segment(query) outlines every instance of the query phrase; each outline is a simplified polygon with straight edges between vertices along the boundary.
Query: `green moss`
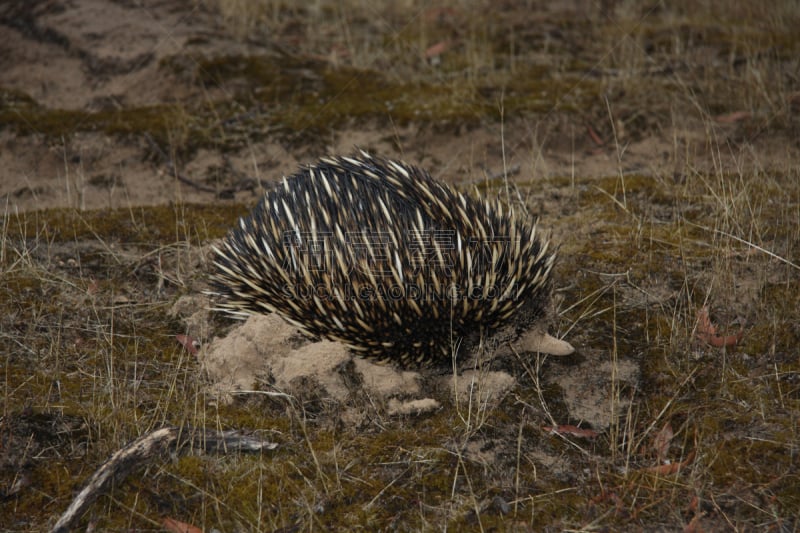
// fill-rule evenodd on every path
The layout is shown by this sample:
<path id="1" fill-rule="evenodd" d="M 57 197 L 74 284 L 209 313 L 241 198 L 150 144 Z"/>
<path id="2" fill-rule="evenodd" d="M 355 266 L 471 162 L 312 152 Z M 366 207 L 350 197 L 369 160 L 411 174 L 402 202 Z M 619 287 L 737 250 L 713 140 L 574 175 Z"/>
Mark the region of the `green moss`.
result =
<path id="1" fill-rule="evenodd" d="M 142 209 L 117 209 L 97 211 L 81 211 L 67 208 L 51 210 L 44 213 L 29 213 L 21 224 L 25 226 L 36 225 L 37 229 L 28 231 L 41 231 L 50 239 L 61 241 L 101 240 L 110 243 L 122 243 L 135 246 L 166 245 L 185 241 L 198 243 L 223 236 L 238 216 L 245 215 L 248 209 L 244 206 L 214 207 L 210 206 L 181 204 L 177 205 L 154 206 Z"/>

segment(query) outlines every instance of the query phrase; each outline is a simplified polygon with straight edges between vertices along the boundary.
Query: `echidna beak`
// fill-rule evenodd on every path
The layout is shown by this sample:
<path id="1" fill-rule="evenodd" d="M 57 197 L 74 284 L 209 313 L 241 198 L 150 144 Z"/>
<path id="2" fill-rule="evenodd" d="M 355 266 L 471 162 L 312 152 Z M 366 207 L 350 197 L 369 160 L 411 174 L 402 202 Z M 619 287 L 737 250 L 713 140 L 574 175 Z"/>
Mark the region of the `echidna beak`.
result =
<path id="1" fill-rule="evenodd" d="M 563 340 L 558 339 L 545 332 L 535 331 L 529 332 L 521 337 L 518 342 L 521 349 L 525 351 L 536 352 L 559 356 L 564 356 L 572 354 L 575 350 L 571 344 Z"/>

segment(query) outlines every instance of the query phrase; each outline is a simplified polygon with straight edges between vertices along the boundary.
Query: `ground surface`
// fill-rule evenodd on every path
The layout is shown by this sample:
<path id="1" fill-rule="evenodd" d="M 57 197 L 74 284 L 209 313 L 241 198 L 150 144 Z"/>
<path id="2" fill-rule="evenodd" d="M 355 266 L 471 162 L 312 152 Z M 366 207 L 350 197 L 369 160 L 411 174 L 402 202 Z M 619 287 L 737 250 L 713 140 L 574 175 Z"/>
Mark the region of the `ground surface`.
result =
<path id="1" fill-rule="evenodd" d="M 72 1 L 0 2 L 0 197 L 4 210 L 0 244 L 0 339 L 4 376 L 0 381 L 0 528 L 35 532 L 53 525 L 83 482 L 110 454 L 137 436 L 167 424 L 254 431 L 281 444 L 264 457 L 187 455 L 158 458 L 98 501 L 83 522 L 104 529 L 159 529 L 165 517 L 224 531 L 331 529 L 658 530 L 797 530 L 800 505 L 798 454 L 800 406 L 800 76 L 800 9 L 790 0 L 763 6 L 731 1 L 724 8 L 687 2 L 455 2 L 451 4 L 331 2 L 298 9 L 278 2 Z M 504 359 L 491 368 L 515 376 L 517 384 L 496 402 L 472 402 L 422 378 L 441 408 L 421 415 L 394 415 L 387 398 L 375 398 L 355 383 L 344 401 L 332 401 L 306 382 L 291 399 L 250 393 L 225 404 L 211 394 L 195 356 L 178 345 L 174 336 L 187 333 L 203 341 L 225 333 L 232 324 L 185 303 L 205 289 L 207 248 L 283 174 L 326 153 L 349 153 L 356 146 L 417 164 L 458 187 L 499 194 L 537 214 L 561 247 L 557 275 L 559 313 L 552 328 L 579 348 L 569 359 Z M 268 376 L 253 388 L 271 391 Z"/>

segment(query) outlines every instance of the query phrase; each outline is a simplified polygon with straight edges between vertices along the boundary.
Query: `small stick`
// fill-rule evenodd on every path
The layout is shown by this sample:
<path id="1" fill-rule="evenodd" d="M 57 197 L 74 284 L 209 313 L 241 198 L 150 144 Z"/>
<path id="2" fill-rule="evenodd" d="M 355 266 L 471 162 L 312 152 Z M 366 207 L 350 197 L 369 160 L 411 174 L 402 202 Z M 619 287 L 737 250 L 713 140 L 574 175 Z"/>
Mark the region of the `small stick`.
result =
<path id="1" fill-rule="evenodd" d="M 113 454 L 89 479 L 84 488 L 80 491 L 52 529 L 50 533 L 65 533 L 75 528 L 77 522 L 97 498 L 115 483 L 119 483 L 134 470 L 143 466 L 151 459 L 170 451 L 178 452 L 188 444 L 193 448 L 202 450 L 209 453 L 226 453 L 230 451 L 257 452 L 264 450 L 274 450 L 279 444 L 243 435 L 235 431 L 218 431 L 208 430 L 197 432 L 191 428 L 183 427 L 169 426 L 146 433 Z"/>

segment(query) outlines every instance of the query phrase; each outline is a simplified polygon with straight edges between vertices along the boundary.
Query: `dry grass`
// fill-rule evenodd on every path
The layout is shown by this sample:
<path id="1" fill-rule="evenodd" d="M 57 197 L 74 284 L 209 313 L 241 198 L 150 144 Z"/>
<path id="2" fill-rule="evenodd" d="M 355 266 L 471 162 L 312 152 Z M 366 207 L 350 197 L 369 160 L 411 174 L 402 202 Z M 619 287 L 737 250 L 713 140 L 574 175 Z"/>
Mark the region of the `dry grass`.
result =
<path id="1" fill-rule="evenodd" d="M 376 7 L 370 2 L 316 2 L 302 8 L 279 2 L 211 2 L 243 39 L 269 38 L 298 55 L 322 57 L 330 67 L 383 72 L 387 79 L 426 83 L 472 101 L 484 93 L 522 114 L 514 124 L 553 125 L 553 131 L 532 133 L 525 143 L 499 134 L 498 147 L 519 154 L 534 172 L 565 131 L 590 126 L 601 142 L 586 141 L 572 152 L 576 160 L 597 149 L 607 154 L 618 168 L 608 176 L 580 176 L 566 168 L 530 183 L 499 183 L 503 193 L 517 187 L 526 204 L 545 217 L 561 241 L 558 281 L 564 299 L 557 325 L 581 353 L 566 361 L 521 358 L 500 363 L 518 377 L 519 385 L 497 406 L 474 394 L 462 402 L 432 390 L 445 408 L 423 416 L 390 417 L 382 400 L 359 392 L 343 405 L 313 394 L 289 398 L 251 393 L 223 406 L 209 396 L 196 361 L 174 341 L 187 327 L 169 311 L 179 296 L 198 294 L 204 286 L 203 246 L 236 218 L 231 210 L 181 206 L 88 213 L 75 209 L 18 214 L 7 204 L 0 231 L 0 353 L 4 353 L 0 393 L 0 530 L 38 531 L 51 526 L 84 479 L 114 451 L 136 437 L 163 425 L 255 431 L 282 444 L 276 452 L 262 456 L 190 454 L 157 460 L 99 501 L 86 521 L 101 529 L 159 529 L 164 516 L 223 531 L 316 530 L 763 530 L 792 531 L 800 528 L 800 466 L 797 458 L 800 439 L 800 175 L 797 164 L 800 41 L 795 37 L 800 14 L 794 2 L 755 6 L 738 1 L 723 9 L 714 4 L 613 2 L 610 13 L 590 2 L 586 12 L 524 3 L 503 8 L 463 1 L 437 10 L 415 1 Z M 550 79 L 591 79 L 598 91 L 586 107 L 538 113 L 524 103 L 525 77 L 541 68 Z M 696 312 L 705 305 L 720 329 L 744 332 L 738 346 L 718 349 L 697 341 Z M 671 140 L 671 148 L 647 165 L 628 166 L 629 147 L 651 137 Z M 578 413 L 593 411 L 597 438 L 546 432 L 541 426 L 587 425 Z M 452 43 L 439 60 L 424 60 L 424 52 L 439 42 Z M 590 389 L 602 390 L 603 405 L 586 405 Z M 216 333 L 228 326 L 219 316 L 210 322 Z M 496 117 L 479 116 L 479 122 L 493 129 Z M 64 177 L 79 187 L 83 176 Z"/>

